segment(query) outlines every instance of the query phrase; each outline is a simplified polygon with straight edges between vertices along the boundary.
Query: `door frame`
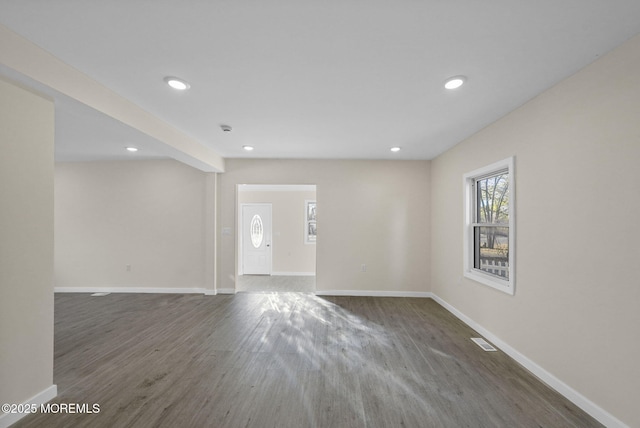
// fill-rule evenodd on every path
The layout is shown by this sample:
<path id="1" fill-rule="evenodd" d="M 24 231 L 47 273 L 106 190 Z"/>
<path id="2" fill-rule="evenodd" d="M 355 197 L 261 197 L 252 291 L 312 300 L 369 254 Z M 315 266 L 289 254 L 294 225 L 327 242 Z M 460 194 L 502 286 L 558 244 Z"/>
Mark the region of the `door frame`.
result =
<path id="1" fill-rule="evenodd" d="M 238 260 L 238 275 L 244 275 L 243 270 L 244 261 L 243 254 L 243 206 L 268 206 L 270 209 L 270 224 L 271 234 L 273 234 L 273 214 L 272 203 L 238 203 L 237 206 L 238 215 L 237 222 L 238 227 L 236 228 L 238 233 L 237 240 L 238 252 L 237 256 Z M 271 251 L 271 257 L 269 257 L 269 275 L 271 275 L 273 268 L 273 236 L 271 236 L 271 243 L 268 251 Z"/>

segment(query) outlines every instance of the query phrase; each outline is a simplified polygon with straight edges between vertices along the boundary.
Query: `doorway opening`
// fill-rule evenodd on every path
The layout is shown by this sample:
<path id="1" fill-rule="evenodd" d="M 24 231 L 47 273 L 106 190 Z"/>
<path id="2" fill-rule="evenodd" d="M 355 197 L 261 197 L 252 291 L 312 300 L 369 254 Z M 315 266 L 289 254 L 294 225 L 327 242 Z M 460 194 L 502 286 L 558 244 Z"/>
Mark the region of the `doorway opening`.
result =
<path id="1" fill-rule="evenodd" d="M 237 210 L 238 240 L 236 292 L 315 292 L 316 258 L 316 185 L 258 185 L 244 184 L 237 186 Z"/>

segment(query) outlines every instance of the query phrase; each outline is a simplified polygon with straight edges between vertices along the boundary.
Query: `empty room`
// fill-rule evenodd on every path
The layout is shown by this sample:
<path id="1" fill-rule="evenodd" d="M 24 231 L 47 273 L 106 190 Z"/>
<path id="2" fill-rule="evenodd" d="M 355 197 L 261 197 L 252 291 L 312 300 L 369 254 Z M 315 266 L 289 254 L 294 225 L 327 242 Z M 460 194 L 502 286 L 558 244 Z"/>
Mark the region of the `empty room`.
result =
<path id="1" fill-rule="evenodd" d="M 149 1 L 109 2 L 0 0 L 0 427 L 638 427 L 640 284 L 635 266 L 640 258 L 640 80 L 640 4 L 637 0 L 509 2 L 435 1 Z"/>

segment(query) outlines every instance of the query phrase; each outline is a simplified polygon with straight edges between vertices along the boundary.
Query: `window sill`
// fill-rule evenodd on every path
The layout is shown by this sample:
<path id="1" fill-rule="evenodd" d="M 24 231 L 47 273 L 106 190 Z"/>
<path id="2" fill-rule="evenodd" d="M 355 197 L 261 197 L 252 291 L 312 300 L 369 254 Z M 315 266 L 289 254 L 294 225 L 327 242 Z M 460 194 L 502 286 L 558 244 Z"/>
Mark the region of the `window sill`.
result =
<path id="1" fill-rule="evenodd" d="M 510 295 L 514 295 L 514 286 L 513 281 L 503 280 L 498 279 L 495 277 L 481 272 L 476 270 L 464 271 L 464 277 L 488 286 L 503 292 Z"/>

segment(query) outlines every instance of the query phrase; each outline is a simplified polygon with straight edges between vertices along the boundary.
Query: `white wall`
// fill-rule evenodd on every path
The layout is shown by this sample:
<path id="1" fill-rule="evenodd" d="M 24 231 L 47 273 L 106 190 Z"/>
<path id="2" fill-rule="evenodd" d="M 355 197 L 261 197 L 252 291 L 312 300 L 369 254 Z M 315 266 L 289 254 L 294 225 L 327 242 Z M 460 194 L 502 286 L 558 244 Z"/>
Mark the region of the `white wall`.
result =
<path id="1" fill-rule="evenodd" d="M 214 190 L 208 184 L 213 176 L 173 161 L 153 161 L 61 163 L 56 165 L 56 213 L 55 280 L 57 289 L 68 290 L 127 288 L 131 291 L 159 289 L 213 290 L 213 249 L 205 249 L 215 239 L 212 218 Z M 392 292 L 428 292 L 428 265 L 423 262 L 429 255 L 429 187 L 415 184 L 428 182 L 430 164 L 425 161 L 314 161 L 228 160 L 227 173 L 217 175 L 219 188 L 217 228 L 231 227 L 234 233 L 218 236 L 217 288 L 228 292 L 235 288 L 236 256 L 235 227 L 236 219 L 236 184 L 318 184 L 317 199 L 324 208 L 319 212 L 318 227 L 322 234 L 317 243 L 317 290 L 387 291 Z M 367 264 L 367 272 L 361 272 L 361 264 Z"/>
<path id="2" fill-rule="evenodd" d="M 317 184 L 318 218 L 316 285 L 318 292 L 335 291 L 366 291 L 398 293 L 411 292 L 425 292 L 429 290 L 429 261 L 429 161 L 351 161 L 297 160 L 252 160 L 226 159 L 226 172 L 218 177 L 217 207 L 219 231 L 227 227 L 235 231 L 236 221 L 236 184 Z M 235 286 L 236 258 L 236 237 L 234 233 L 220 236 L 218 243 L 218 289 L 233 290 Z M 367 264 L 367 272 L 361 272 L 361 264 Z"/>
<path id="3" fill-rule="evenodd" d="M 205 173 L 173 160 L 133 161 L 70 163 L 57 163 L 55 170 L 55 233 L 55 283 L 57 288 L 132 288 L 194 291 L 213 290 L 214 206 L 215 174 Z"/>
<path id="4" fill-rule="evenodd" d="M 314 274 L 316 267 L 316 244 L 305 244 L 305 200 L 316 200 L 316 191 L 305 191 L 286 190 L 282 191 L 246 191 L 238 192 L 238 203 L 272 203 L 272 270 L 274 275 L 281 274 Z"/>
<path id="5" fill-rule="evenodd" d="M 56 395 L 53 379 L 53 184 L 54 107 L 51 101 L 0 79 L 0 371 L 0 403 L 22 403 L 37 395 L 46 400 Z M 0 414 L 0 426 L 5 426 L 15 415 Z"/>
<path id="6" fill-rule="evenodd" d="M 640 36 L 624 45 L 434 160 L 431 172 L 432 200 L 431 284 L 434 293 L 599 407 L 630 426 L 640 426 L 640 413 L 638 409 L 639 364 L 640 284 L 635 267 L 640 259 L 640 179 L 638 173 L 640 158 Z M 462 248 L 463 216 L 462 174 L 512 155 L 516 155 L 517 219 L 517 270 L 515 297 L 462 278 Z"/>

